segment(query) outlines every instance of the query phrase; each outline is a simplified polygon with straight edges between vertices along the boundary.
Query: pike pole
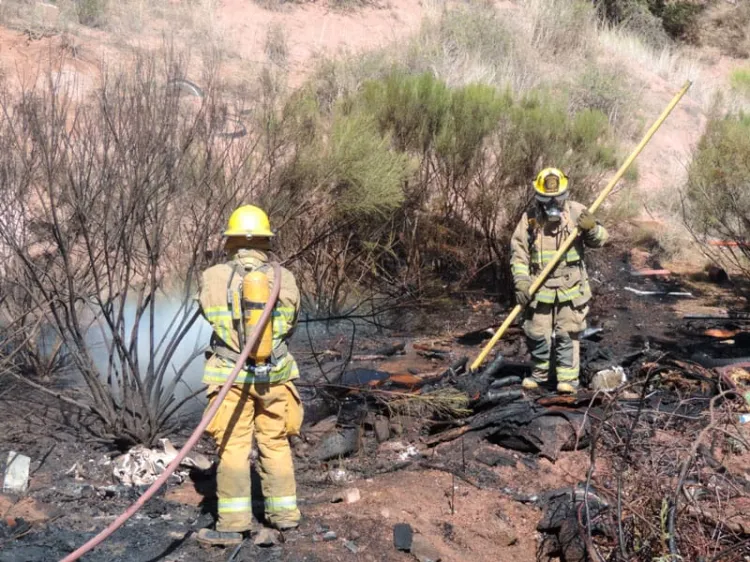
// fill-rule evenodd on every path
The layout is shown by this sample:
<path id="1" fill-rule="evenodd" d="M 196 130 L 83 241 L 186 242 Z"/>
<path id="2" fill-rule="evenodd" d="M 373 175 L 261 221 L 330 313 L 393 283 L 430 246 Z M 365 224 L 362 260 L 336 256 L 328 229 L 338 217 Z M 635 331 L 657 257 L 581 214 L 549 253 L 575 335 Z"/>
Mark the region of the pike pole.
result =
<path id="1" fill-rule="evenodd" d="M 603 202 L 611 193 L 617 183 L 622 177 L 637 157 L 692 85 L 692 81 L 687 81 L 647 132 L 644 137 L 625 161 L 607 185 L 588 209 L 590 213 L 594 214 Z M 530 287 L 530 300 L 544 283 L 549 275 L 555 268 L 561 258 L 569 249 L 580 233 L 577 225 L 564 241 L 548 265 L 544 268 Z M 488 343 L 470 366 L 470 370 L 474 372 L 481 366 L 488 354 L 523 310 L 521 305 L 517 304 Z"/>

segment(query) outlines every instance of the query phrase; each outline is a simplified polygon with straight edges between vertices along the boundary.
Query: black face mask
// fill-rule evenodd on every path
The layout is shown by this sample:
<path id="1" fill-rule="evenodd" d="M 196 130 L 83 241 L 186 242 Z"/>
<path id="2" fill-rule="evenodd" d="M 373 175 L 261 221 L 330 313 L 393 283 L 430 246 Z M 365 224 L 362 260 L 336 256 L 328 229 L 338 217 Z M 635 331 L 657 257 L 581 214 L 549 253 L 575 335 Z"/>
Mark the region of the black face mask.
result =
<path id="1" fill-rule="evenodd" d="M 566 195 L 555 197 L 549 197 L 538 195 L 535 196 L 538 204 L 543 211 L 548 221 L 552 223 L 559 223 L 561 220 L 564 203 L 567 198 Z"/>

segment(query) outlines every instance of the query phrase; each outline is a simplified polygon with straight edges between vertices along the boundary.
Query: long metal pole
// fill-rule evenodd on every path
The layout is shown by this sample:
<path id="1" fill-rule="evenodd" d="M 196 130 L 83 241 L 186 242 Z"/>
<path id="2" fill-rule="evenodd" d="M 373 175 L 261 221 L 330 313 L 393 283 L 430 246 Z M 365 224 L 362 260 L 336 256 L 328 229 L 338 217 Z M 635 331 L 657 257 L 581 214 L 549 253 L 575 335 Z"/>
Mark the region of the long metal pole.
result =
<path id="1" fill-rule="evenodd" d="M 595 213 L 603 202 L 611 193 L 617 183 L 623 176 L 636 158 L 647 144 L 688 90 L 693 83 L 688 80 L 647 132 L 643 138 L 589 208 L 590 213 Z M 568 250 L 580 233 L 576 226 L 571 233 L 564 241 L 553 258 L 538 276 L 530 288 L 531 298 L 544 283 L 549 275 L 555 268 L 561 258 Z M 470 369 L 475 372 L 481 365 L 489 353 L 522 311 L 523 307 L 517 304 L 491 339 L 471 365 Z"/>

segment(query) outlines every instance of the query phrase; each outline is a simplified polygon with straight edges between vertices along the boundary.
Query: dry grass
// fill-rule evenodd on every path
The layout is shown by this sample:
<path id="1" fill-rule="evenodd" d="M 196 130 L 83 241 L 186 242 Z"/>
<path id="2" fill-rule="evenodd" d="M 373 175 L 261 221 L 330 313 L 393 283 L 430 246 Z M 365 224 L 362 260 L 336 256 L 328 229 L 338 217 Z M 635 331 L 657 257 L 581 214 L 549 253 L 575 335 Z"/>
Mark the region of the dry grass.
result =
<path id="1" fill-rule="evenodd" d="M 531 43 L 535 48 L 546 56 L 552 54 L 557 57 L 570 55 L 585 57 L 595 39 L 596 25 L 596 13 L 591 3 L 578 0 L 524 0 L 523 4 L 526 17 L 525 25 L 526 31 L 531 37 Z"/>
<path id="2" fill-rule="evenodd" d="M 8 27 L 25 31 L 33 38 L 63 34 L 74 36 L 87 34 L 92 30 L 108 32 L 109 43 L 119 46 L 126 44 L 140 44 L 145 34 L 158 34 L 175 39 L 182 47 L 203 53 L 226 50 L 224 31 L 219 24 L 216 15 L 219 0 L 192 0 L 188 2 L 174 2 L 167 0 L 60 0 L 54 4 L 43 2 L 30 2 L 23 0 L 6 0 L 0 3 L 0 23 Z"/>
<path id="3" fill-rule="evenodd" d="M 279 24 L 274 24 L 269 27 L 267 32 L 264 46 L 265 54 L 270 62 L 280 67 L 285 67 L 287 63 L 289 52 L 289 47 L 287 41 L 286 33 L 283 27 Z"/>
<path id="4" fill-rule="evenodd" d="M 687 79 L 695 82 L 688 95 L 706 110 L 710 107 L 716 92 L 716 86 L 703 79 L 703 68 L 695 51 L 670 45 L 658 47 L 650 45 L 634 34 L 622 28 L 603 26 L 597 32 L 598 45 L 602 57 L 614 58 L 627 64 L 625 74 L 629 73 L 628 68 L 639 68 L 646 69 L 674 86 L 681 86 Z"/>

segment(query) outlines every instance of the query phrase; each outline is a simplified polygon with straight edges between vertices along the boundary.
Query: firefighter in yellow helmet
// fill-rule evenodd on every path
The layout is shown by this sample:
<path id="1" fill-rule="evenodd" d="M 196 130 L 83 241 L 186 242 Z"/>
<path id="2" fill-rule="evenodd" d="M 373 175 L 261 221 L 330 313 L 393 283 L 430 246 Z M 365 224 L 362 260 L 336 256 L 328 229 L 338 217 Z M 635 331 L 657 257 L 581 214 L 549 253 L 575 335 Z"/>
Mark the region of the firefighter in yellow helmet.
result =
<path id="1" fill-rule="evenodd" d="M 532 376 L 523 379 L 523 389 L 532 390 L 548 381 L 551 361 L 554 359 L 558 393 L 575 393 L 579 385 L 580 350 L 579 335 L 585 328 L 591 293 L 584 260 L 584 247 L 602 247 L 609 235 L 582 204 L 568 200 L 568 178 L 558 169 L 548 168 L 541 171 L 534 182 L 535 204 L 524 213 L 513 234 L 511 242 L 511 265 L 517 303 L 527 307 L 524 326 L 527 341 L 534 365 Z M 553 257 L 576 225 L 582 232 L 531 300 L 530 289 L 532 282 Z"/>
<path id="2" fill-rule="evenodd" d="M 287 348 L 287 342 L 296 324 L 300 303 L 299 291 L 293 274 L 282 267 L 280 296 L 274 307 L 267 339 L 268 353 L 262 358 L 259 352 L 252 354 L 207 430 L 218 446 L 219 460 L 217 474 L 218 517 L 214 529 L 200 529 L 197 539 L 204 543 L 219 545 L 239 544 L 252 527 L 250 457 L 254 437 L 257 442 L 259 453 L 257 468 L 261 479 L 266 522 L 282 531 L 298 527 L 300 515 L 297 505 L 293 460 L 288 437 L 299 433 L 303 415 L 301 400 L 292 381 L 299 376 L 297 363 Z M 225 235 L 226 262 L 207 269 L 202 275 L 199 298 L 202 313 L 213 329 L 211 348 L 204 372 L 203 382 L 208 385 L 209 407 L 233 369 L 253 325 L 248 325 L 265 304 L 247 293 L 264 294 L 267 302 L 269 289 L 274 284 L 274 270 L 269 264 L 270 239 L 273 235 L 266 213 L 256 206 L 247 205 L 237 208 L 230 217 Z"/>

